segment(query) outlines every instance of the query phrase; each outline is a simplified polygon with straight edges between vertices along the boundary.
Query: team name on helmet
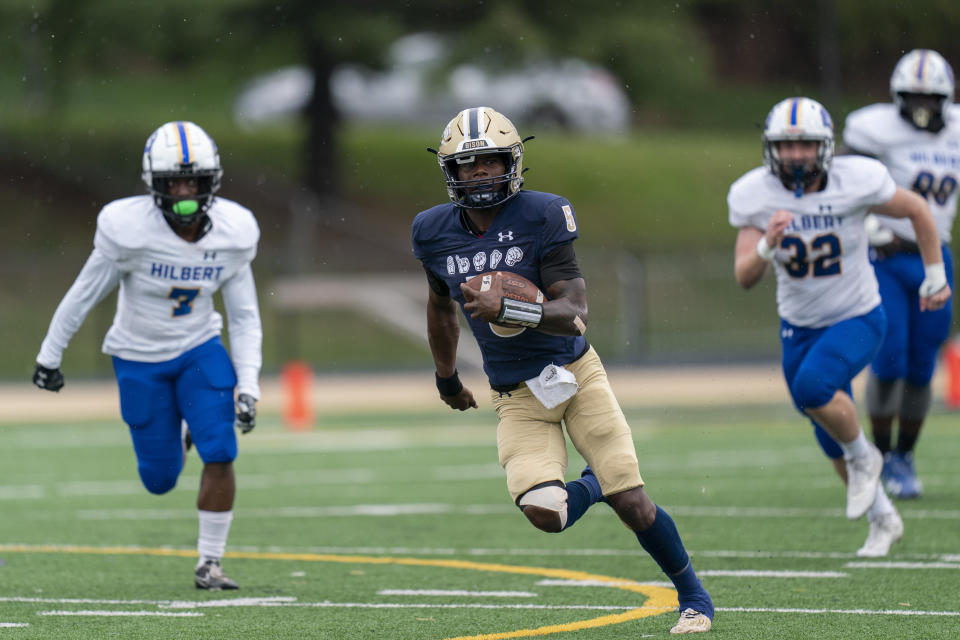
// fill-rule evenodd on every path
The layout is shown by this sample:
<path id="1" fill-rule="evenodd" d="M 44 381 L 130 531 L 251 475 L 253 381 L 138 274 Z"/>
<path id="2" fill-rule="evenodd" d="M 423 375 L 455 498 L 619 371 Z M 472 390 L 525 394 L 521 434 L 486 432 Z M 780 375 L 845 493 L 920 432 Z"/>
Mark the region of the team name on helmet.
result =
<path id="1" fill-rule="evenodd" d="M 439 165 L 443 174 L 450 200 L 455 204 L 468 208 L 488 208 L 502 204 L 519 193 L 523 183 L 522 170 L 523 143 L 516 128 L 508 118 L 490 107 L 476 107 L 462 110 L 444 128 L 437 154 Z M 506 170 L 502 175 L 474 180 L 459 180 L 458 166 L 474 162 L 480 157 L 489 154 L 497 154 L 503 159 Z"/>
<path id="2" fill-rule="evenodd" d="M 189 226 L 203 217 L 213 202 L 214 195 L 221 185 L 222 171 L 218 150 L 213 140 L 204 130 L 194 123 L 185 121 L 175 121 L 163 124 L 150 135 L 146 142 L 143 154 L 141 177 L 165 217 L 173 223 L 182 226 Z M 169 186 L 172 179 L 196 179 L 197 194 L 186 198 L 171 195 Z"/>
<path id="3" fill-rule="evenodd" d="M 786 188 L 793 190 L 799 198 L 816 181 L 817 177 L 827 172 L 832 161 L 834 149 L 834 138 L 833 123 L 828 111 L 817 101 L 804 97 L 792 97 L 777 103 L 770 111 L 765 122 L 762 138 L 764 164 L 779 178 Z M 784 141 L 815 141 L 817 145 L 817 153 L 813 166 L 786 166 L 780 156 L 778 144 Z"/>

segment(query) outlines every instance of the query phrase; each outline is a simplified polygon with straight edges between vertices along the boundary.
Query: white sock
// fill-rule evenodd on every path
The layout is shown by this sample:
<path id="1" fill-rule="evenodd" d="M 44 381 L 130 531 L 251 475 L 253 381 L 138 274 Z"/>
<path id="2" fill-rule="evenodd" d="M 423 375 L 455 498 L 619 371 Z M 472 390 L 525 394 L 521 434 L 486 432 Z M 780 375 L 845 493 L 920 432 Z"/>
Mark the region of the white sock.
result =
<path id="1" fill-rule="evenodd" d="M 839 443 L 840 446 L 844 453 L 844 458 L 854 458 L 866 456 L 870 449 L 870 445 L 864 434 L 862 429 L 858 432 L 858 436 L 853 441 L 846 443 Z"/>
<path id="2" fill-rule="evenodd" d="M 872 522 L 883 516 L 895 511 L 895 507 L 885 492 L 881 483 L 877 488 L 876 497 L 874 502 L 868 510 L 867 513 L 868 520 Z"/>
<path id="3" fill-rule="evenodd" d="M 233 517 L 233 510 L 221 512 L 198 510 L 199 528 L 198 543 L 197 547 L 199 556 L 198 566 L 208 559 L 219 559 L 223 556 L 230 527 Z"/>

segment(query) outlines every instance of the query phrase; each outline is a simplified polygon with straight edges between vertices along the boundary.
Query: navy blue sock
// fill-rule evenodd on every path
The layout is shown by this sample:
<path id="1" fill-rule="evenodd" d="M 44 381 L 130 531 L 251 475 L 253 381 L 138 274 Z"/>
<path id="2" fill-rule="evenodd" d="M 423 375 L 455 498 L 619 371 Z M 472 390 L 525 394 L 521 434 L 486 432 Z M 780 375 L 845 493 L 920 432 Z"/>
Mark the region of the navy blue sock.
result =
<path id="1" fill-rule="evenodd" d="M 567 492 L 567 522 L 563 530 L 570 528 L 587 510 L 590 506 L 603 499 L 603 495 L 596 477 L 591 473 L 584 472 L 582 477 L 565 485 Z"/>
<path id="2" fill-rule="evenodd" d="M 636 537 L 642 546 L 653 558 L 676 587 L 681 611 L 689 607 L 713 618 L 714 608 L 709 595 L 703 587 L 693 568 L 673 520 L 664 510 L 657 506 L 655 522 L 644 531 L 636 533 Z"/>

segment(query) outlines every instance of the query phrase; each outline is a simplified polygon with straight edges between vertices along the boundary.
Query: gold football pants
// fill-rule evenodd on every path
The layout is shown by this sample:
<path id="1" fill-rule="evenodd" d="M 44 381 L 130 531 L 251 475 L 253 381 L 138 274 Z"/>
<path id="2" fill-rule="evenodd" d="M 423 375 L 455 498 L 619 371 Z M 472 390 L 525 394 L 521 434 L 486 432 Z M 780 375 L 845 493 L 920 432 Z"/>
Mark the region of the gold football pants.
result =
<path id="1" fill-rule="evenodd" d="M 552 409 L 546 409 L 524 384 L 509 392 L 492 391 L 492 400 L 499 417 L 497 436 L 499 460 L 506 472 L 508 489 L 514 502 L 533 486 L 550 481 L 563 481 L 568 461 L 563 426 L 577 451 L 583 456 L 596 475 L 604 495 L 610 495 L 643 485 L 630 429 L 609 384 L 603 365 L 594 349 L 590 348 L 581 358 L 565 366 L 576 378 L 579 388 L 571 398 Z"/>

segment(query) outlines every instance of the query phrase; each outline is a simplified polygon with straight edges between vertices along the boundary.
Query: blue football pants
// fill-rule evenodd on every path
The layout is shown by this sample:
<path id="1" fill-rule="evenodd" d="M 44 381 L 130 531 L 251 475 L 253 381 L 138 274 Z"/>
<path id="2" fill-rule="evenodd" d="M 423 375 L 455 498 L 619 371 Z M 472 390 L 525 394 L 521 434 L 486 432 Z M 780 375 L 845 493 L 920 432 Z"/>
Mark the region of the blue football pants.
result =
<path id="1" fill-rule="evenodd" d="M 232 363 L 219 337 L 215 337 L 172 360 L 154 363 L 137 362 L 114 357 L 113 363 L 119 388 L 122 418 L 129 426 L 142 483 L 151 493 L 162 494 L 173 488 L 183 467 L 183 453 L 181 435 L 181 421 L 186 419 L 193 442 L 203 463 L 233 462 L 237 454 L 237 442 L 234 427 L 234 391 L 237 381 Z"/>
<path id="2" fill-rule="evenodd" d="M 888 319 L 887 333 L 871 366 L 872 370 L 880 380 L 887 382 L 904 379 L 913 386 L 924 387 L 930 383 L 933 375 L 939 349 L 949 335 L 952 318 L 952 297 L 943 308 L 935 311 L 920 311 L 918 290 L 925 276 L 922 258 L 917 254 L 900 253 L 889 257 L 874 260 L 873 264 L 880 287 L 882 303 Z M 953 289 L 953 261 L 948 247 L 944 246 L 942 252 L 948 282 Z"/>
<path id="3" fill-rule="evenodd" d="M 781 319 L 782 368 L 795 407 L 803 414 L 805 408 L 816 408 L 826 405 L 838 390 L 843 390 L 852 397 L 851 381 L 874 358 L 884 335 L 886 319 L 882 304 L 869 312 L 824 328 L 808 328 L 796 326 Z M 811 419 L 818 442 L 826 455 L 833 459 L 842 457 L 842 449 L 821 426 Z"/>

